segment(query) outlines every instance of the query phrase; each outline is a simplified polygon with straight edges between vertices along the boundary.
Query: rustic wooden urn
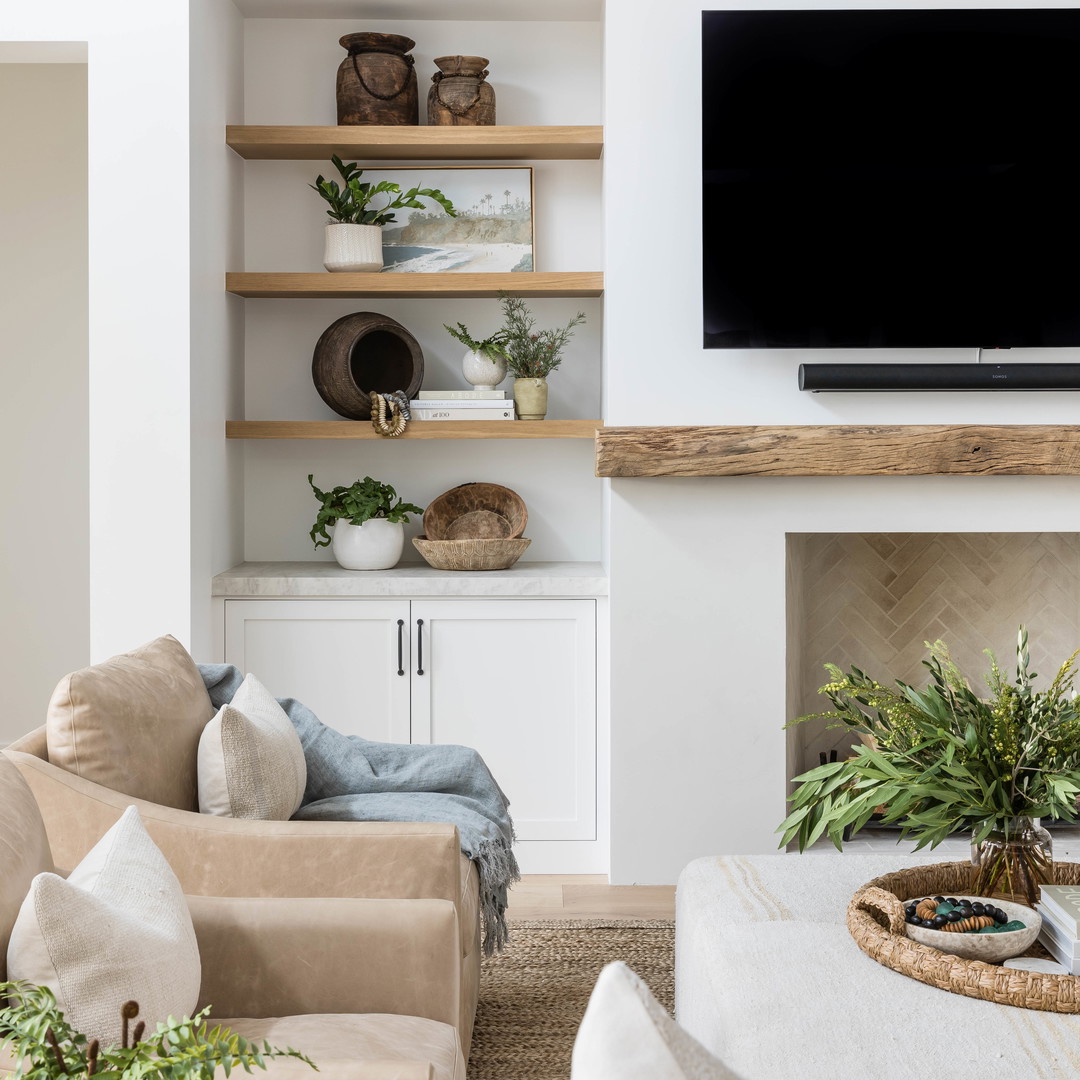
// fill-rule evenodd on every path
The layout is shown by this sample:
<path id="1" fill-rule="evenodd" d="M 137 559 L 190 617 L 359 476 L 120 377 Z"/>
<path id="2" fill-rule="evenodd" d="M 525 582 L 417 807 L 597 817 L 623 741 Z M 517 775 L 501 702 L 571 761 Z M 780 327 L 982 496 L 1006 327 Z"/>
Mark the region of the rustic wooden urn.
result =
<path id="1" fill-rule="evenodd" d="M 367 32 L 344 35 L 339 42 L 350 54 L 342 61 L 337 73 L 338 125 L 417 125 L 419 121 L 417 83 L 413 57 L 407 53 L 416 46 L 414 41 L 404 36 Z"/>
<path id="2" fill-rule="evenodd" d="M 486 80 L 488 59 L 482 57 L 455 55 L 435 58 L 435 64 L 441 69 L 432 76 L 433 85 L 429 91 L 427 104 L 429 125 L 442 126 L 477 126 L 494 125 L 496 121 L 495 91 Z"/>

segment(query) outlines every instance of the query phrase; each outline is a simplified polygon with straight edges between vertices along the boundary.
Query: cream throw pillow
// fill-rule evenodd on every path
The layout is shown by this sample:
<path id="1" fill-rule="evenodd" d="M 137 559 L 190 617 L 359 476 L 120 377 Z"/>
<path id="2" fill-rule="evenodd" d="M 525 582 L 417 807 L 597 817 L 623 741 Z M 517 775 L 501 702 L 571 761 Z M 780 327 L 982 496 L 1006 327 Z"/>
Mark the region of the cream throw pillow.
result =
<path id="1" fill-rule="evenodd" d="M 653 996 L 643 981 L 623 962 L 613 962 L 603 969 L 594 988 L 575 1041 L 572 1059 L 572 1080 L 739 1080 L 738 1076 L 728 1069 L 696 1040 L 676 1024 Z"/>
<path id="2" fill-rule="evenodd" d="M 306 765 L 302 745 L 292 722 L 270 692 L 252 675 L 248 673 L 230 703 L 224 705 L 204 729 L 198 747 L 198 773 L 199 805 L 201 812 L 212 815 L 265 820 L 287 820 L 300 808 L 306 785 Z"/>
<path id="3" fill-rule="evenodd" d="M 120 1007 L 129 999 L 137 1002 L 149 1032 L 170 1016 L 189 1016 L 197 1007 L 201 978 L 201 964 L 190 912 L 176 876 L 146 831 L 133 805 L 87 854 L 66 880 L 48 872 L 35 877 L 14 925 L 7 951 L 8 978 L 49 986 L 69 1023 L 90 1038 L 99 1038 L 103 1046 L 118 1045 L 121 1037 Z"/>

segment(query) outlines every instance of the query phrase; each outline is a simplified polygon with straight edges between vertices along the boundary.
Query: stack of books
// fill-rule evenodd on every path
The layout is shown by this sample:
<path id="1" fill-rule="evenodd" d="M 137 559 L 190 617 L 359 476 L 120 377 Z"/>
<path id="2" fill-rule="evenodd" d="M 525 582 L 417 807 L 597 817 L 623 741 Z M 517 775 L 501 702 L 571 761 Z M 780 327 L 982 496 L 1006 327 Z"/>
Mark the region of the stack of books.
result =
<path id="1" fill-rule="evenodd" d="M 515 420 L 514 402 L 507 399 L 505 391 L 495 390 L 432 390 L 419 392 L 418 398 L 409 402 L 412 420 L 423 421 L 458 420 L 474 421 L 495 420 Z"/>
<path id="2" fill-rule="evenodd" d="M 1080 974 L 1080 886 L 1058 885 L 1041 885 L 1040 890 L 1040 901 L 1036 906 L 1043 918 L 1039 940 L 1061 965 L 1074 975 Z"/>

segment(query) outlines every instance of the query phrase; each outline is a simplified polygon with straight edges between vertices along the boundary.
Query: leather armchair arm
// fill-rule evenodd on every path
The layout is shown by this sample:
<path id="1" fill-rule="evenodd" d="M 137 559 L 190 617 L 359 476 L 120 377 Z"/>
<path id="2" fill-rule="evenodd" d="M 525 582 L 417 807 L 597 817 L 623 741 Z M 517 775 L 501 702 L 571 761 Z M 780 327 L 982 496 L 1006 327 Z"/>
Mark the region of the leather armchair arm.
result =
<path id="1" fill-rule="evenodd" d="M 147 830 L 174 869 L 186 893 L 210 896 L 286 896 L 445 899 L 461 909 L 463 896 L 469 892 L 468 861 L 461 857 L 456 826 L 439 823 L 258 821 L 209 816 L 139 800 L 78 777 L 30 753 L 5 749 L 31 787 L 43 815 L 56 866 L 71 869 L 131 804 L 137 806 Z"/>
<path id="2" fill-rule="evenodd" d="M 203 963 L 200 1006 L 213 1005 L 211 1017 L 269 1017 L 316 1013 L 387 1013 L 428 1018 L 460 1028 L 461 960 L 456 908 L 444 900 L 413 900 L 226 898 L 189 896 L 189 903 Z"/>

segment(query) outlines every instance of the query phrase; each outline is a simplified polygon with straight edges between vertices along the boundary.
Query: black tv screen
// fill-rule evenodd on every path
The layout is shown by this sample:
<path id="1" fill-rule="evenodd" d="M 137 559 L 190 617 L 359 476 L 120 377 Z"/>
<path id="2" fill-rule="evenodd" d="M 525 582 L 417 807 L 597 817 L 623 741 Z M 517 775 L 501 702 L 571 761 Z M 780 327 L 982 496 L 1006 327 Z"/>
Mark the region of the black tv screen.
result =
<path id="1" fill-rule="evenodd" d="M 941 9 L 912 10 L 732 10 L 703 12 L 703 261 L 704 339 L 706 348 L 1053 347 L 1080 345 L 1080 175 L 1076 167 L 1080 111 L 1080 9 Z"/>

